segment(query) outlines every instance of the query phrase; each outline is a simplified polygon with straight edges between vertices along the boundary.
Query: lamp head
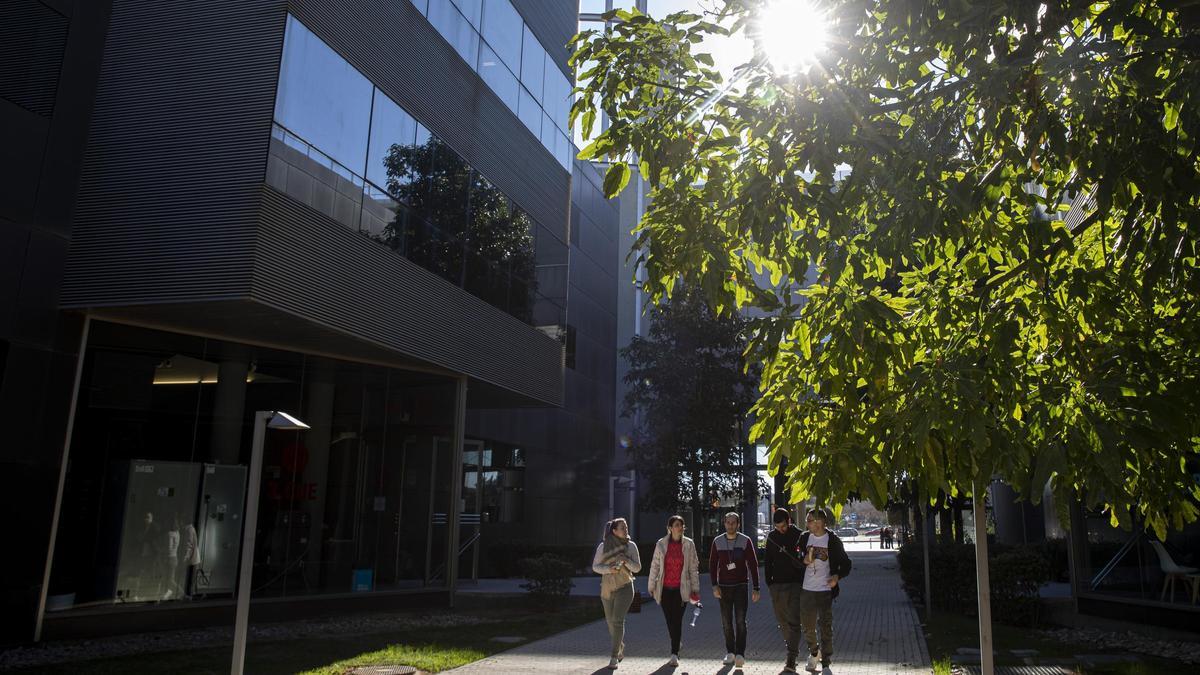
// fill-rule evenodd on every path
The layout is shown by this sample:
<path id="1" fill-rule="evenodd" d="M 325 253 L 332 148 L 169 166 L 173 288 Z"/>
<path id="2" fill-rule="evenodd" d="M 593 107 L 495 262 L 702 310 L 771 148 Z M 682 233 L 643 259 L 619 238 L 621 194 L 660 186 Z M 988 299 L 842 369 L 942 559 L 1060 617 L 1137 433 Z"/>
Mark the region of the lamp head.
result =
<path id="1" fill-rule="evenodd" d="M 294 417 L 282 411 L 275 411 L 267 424 L 268 428 L 280 430 L 308 430 L 310 426 Z"/>

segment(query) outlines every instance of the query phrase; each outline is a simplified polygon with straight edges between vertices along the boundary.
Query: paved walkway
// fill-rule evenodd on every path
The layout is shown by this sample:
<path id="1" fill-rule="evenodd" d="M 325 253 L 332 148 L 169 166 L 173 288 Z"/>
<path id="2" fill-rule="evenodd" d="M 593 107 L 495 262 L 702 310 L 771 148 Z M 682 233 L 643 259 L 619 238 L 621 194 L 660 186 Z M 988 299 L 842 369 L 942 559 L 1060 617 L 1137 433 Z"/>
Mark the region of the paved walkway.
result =
<path id="1" fill-rule="evenodd" d="M 854 568 L 834 606 L 835 660 L 830 670 L 836 675 L 907 675 L 930 672 L 929 659 L 916 612 L 902 590 L 894 551 L 850 550 Z M 661 609 L 652 601 L 643 604 L 642 613 L 628 615 L 626 631 L 626 656 L 617 673 L 680 675 L 708 673 L 760 675 L 780 673 L 786 651 L 776 624 L 768 593 L 764 591 L 761 601 L 750 606 L 747 663 L 743 670 L 719 664 L 725 650 L 717 602 L 707 591 L 703 600 L 705 608 L 695 628 L 688 626 L 690 612 L 685 619 L 681 665 L 677 668 L 666 667 L 669 645 Z M 608 636 L 604 621 L 597 621 L 514 649 L 449 672 L 461 675 L 504 673 L 584 674 L 607 673 Z M 645 578 L 636 580 L 645 595 Z"/>

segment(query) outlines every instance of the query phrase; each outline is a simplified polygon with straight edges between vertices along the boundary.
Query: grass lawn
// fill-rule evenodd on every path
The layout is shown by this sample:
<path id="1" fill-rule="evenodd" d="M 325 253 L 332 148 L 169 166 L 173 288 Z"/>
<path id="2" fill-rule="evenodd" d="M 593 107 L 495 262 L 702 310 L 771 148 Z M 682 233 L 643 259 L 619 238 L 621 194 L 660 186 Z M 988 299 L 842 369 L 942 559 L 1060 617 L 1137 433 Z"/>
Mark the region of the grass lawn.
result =
<path id="1" fill-rule="evenodd" d="M 1094 645 L 1068 643 L 1041 637 L 1031 629 L 993 624 L 993 641 L 996 652 L 995 665 L 1022 665 L 1023 661 L 1004 652 L 1014 649 L 1035 649 L 1044 658 L 1067 658 L 1080 654 L 1129 653 L 1116 644 L 1110 649 L 1103 649 Z M 934 666 L 934 675 L 951 675 L 949 657 L 962 647 L 978 648 L 979 642 L 978 624 L 976 618 L 947 612 L 934 612 L 925 628 L 929 653 Z M 1080 671 L 1080 675 L 1187 675 L 1196 673 L 1196 666 L 1139 654 L 1142 663 L 1115 664 Z"/>
<path id="2" fill-rule="evenodd" d="M 541 610 L 522 597 L 489 598 L 484 605 L 458 608 L 455 612 L 497 621 L 464 626 L 410 629 L 400 634 L 392 633 L 333 635 L 319 640 L 311 639 L 250 643 L 247 652 L 246 672 L 258 674 L 340 675 L 356 665 L 406 665 L 433 672 L 450 669 L 523 644 L 604 617 L 597 598 L 573 598 L 556 610 Z M 80 674 L 95 675 L 142 674 L 192 675 L 229 673 L 231 646 L 209 648 L 94 660 L 10 672 L 55 675 Z M 522 643 L 510 644 L 491 641 L 496 636 L 519 636 L 526 639 Z"/>

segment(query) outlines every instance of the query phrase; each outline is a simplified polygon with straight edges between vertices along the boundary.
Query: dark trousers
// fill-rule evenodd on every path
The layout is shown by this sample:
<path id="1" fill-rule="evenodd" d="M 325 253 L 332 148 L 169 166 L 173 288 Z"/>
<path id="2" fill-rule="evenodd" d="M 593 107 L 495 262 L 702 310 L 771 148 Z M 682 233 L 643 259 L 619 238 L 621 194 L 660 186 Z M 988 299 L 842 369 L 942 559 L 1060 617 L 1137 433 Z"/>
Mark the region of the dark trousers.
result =
<path id="1" fill-rule="evenodd" d="M 663 587 L 661 594 L 661 602 L 671 641 L 671 654 L 680 654 L 682 624 L 685 608 L 679 588 L 673 588 Z"/>
<path id="2" fill-rule="evenodd" d="M 832 611 L 832 591 L 816 591 L 802 590 L 800 598 L 801 618 L 810 654 L 817 654 L 819 645 L 823 665 L 827 665 L 830 661 L 833 651 Z"/>
<path id="3" fill-rule="evenodd" d="M 748 584 L 740 584 L 729 586 L 723 585 L 719 586 L 721 594 L 720 601 L 720 608 L 727 652 L 737 655 L 745 655 L 747 625 L 746 616 L 748 601 Z"/>
<path id="4" fill-rule="evenodd" d="M 800 604 L 802 588 L 802 582 L 779 583 L 769 586 L 773 607 L 786 647 L 788 664 L 795 665 L 803 636 Z"/>

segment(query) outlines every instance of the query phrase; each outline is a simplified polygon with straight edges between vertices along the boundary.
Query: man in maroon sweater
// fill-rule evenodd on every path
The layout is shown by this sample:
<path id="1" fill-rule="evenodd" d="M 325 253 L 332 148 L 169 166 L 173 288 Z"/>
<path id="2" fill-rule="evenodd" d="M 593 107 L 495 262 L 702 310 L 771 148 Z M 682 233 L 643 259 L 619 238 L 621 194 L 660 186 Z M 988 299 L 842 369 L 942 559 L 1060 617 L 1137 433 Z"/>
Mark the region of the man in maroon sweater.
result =
<path id="1" fill-rule="evenodd" d="M 714 539 L 710 550 L 709 565 L 714 595 L 719 601 L 727 652 L 722 664 L 741 667 L 745 664 L 747 593 L 748 581 L 753 580 L 752 600 L 758 602 L 760 597 L 759 571 L 755 548 L 750 538 L 739 532 L 741 522 L 739 513 L 729 512 L 724 516 L 725 534 Z"/>

